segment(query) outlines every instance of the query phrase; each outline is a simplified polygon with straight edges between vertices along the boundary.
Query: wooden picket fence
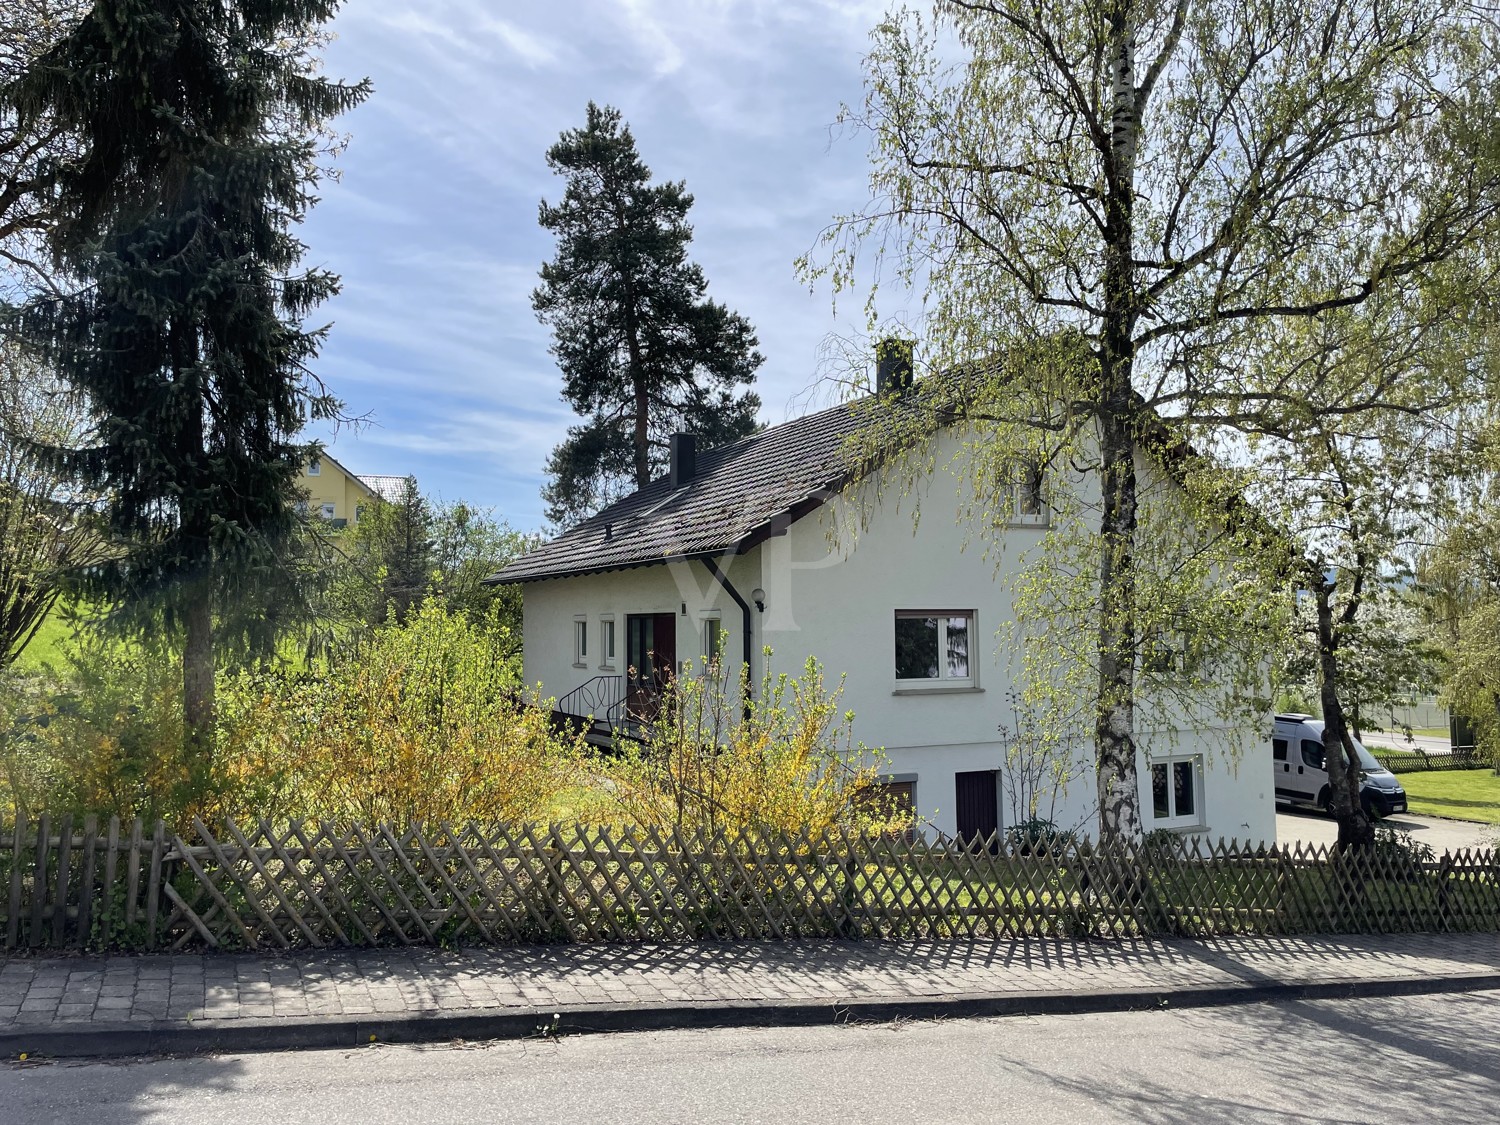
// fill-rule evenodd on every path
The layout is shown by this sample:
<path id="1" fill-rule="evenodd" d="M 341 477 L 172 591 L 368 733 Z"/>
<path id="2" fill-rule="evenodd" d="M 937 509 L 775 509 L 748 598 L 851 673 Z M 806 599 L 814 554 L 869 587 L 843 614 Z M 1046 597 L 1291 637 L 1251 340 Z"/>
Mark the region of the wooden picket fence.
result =
<path id="1" fill-rule="evenodd" d="M 153 825 L 42 820 L 0 835 L 0 888 L 6 888 L 5 949 L 257 949 L 555 941 L 656 942 L 839 936 L 870 938 L 1106 937 L 1337 932 L 1500 931 L 1500 857 L 1493 851 L 1462 851 L 1428 862 L 1394 847 L 1343 860 L 1322 847 L 1253 847 L 1194 838 L 1118 851 L 1071 844 L 1047 851 L 873 835 L 697 832 L 581 827 L 315 824 L 194 826 L 185 836 Z"/>

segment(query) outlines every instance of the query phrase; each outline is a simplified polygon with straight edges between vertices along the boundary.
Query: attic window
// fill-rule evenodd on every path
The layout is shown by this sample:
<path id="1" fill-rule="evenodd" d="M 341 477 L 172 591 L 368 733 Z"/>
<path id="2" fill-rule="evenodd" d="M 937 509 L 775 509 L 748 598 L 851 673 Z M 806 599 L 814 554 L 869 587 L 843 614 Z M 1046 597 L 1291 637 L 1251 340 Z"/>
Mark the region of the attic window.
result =
<path id="1" fill-rule="evenodd" d="M 1013 526 L 1048 526 L 1050 512 L 1045 495 L 1045 474 L 1041 462 L 1034 460 L 1027 460 L 1012 467 L 1008 489 L 1004 494 L 1004 504 L 1003 515 L 1006 523 Z"/>
<path id="2" fill-rule="evenodd" d="M 321 473 L 321 463 L 319 458 L 312 458 L 308 465 L 307 472 L 307 476 L 319 476 Z"/>

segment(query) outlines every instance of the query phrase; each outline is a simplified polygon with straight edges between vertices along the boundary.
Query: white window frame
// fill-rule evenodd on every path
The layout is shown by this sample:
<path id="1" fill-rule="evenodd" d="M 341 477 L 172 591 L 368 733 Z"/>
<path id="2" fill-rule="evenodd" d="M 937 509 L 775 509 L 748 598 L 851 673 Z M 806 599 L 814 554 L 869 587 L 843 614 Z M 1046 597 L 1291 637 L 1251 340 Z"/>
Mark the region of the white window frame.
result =
<path id="1" fill-rule="evenodd" d="M 705 665 L 717 655 L 717 651 L 725 634 L 721 615 L 717 612 L 710 612 L 702 615 L 700 625 L 700 644 Z"/>
<path id="2" fill-rule="evenodd" d="M 600 648 L 601 662 L 599 666 L 601 670 L 613 670 L 615 666 L 617 640 L 615 619 L 613 614 L 605 614 L 600 616 Z"/>
<path id="3" fill-rule="evenodd" d="M 587 666 L 587 646 L 588 620 L 586 616 L 575 616 L 573 623 L 573 637 L 574 667 L 583 668 Z"/>
<path id="4" fill-rule="evenodd" d="M 1045 467 L 1037 462 L 1028 460 L 1012 466 L 1010 473 L 1011 478 L 1006 499 L 1005 524 L 1015 527 L 1048 527 L 1050 522 L 1050 508 L 1046 499 Z M 1038 511 L 1033 512 L 1023 512 L 1023 495 L 1033 488 Z"/>
<path id="5" fill-rule="evenodd" d="M 321 476 L 321 459 L 315 457 L 310 460 L 307 469 L 307 476 Z"/>
<path id="6" fill-rule="evenodd" d="M 1201 828 L 1204 824 L 1204 756 L 1200 754 L 1176 754 L 1149 758 L 1147 800 L 1154 826 L 1162 828 Z M 1193 795 L 1194 811 L 1188 814 L 1178 814 L 1176 807 L 1176 792 L 1173 775 L 1177 765 L 1185 763 L 1193 766 Z M 1167 789 L 1168 815 L 1162 817 L 1155 812 L 1155 772 L 1156 768 L 1165 768 L 1167 776 Z"/>
<path id="7" fill-rule="evenodd" d="M 323 502 L 320 507 L 320 517 L 326 520 L 331 520 L 336 518 L 336 503 L 332 502 Z"/>
<path id="8" fill-rule="evenodd" d="M 935 618 L 939 621 L 938 638 L 938 676 L 934 678 L 902 679 L 897 675 L 894 679 L 896 693 L 972 691 L 979 690 L 978 665 L 976 648 L 977 626 L 977 612 L 972 609 L 915 610 L 897 609 L 892 618 L 892 670 L 895 674 L 895 655 L 894 644 L 896 622 L 902 619 L 920 619 Z M 950 618 L 963 618 L 967 619 L 968 647 L 968 675 L 964 677 L 953 676 L 948 671 L 946 657 L 948 622 Z"/>
<path id="9" fill-rule="evenodd" d="M 305 499 L 300 499 L 295 502 L 294 509 L 299 516 L 308 517 L 310 510 L 309 500 Z"/>

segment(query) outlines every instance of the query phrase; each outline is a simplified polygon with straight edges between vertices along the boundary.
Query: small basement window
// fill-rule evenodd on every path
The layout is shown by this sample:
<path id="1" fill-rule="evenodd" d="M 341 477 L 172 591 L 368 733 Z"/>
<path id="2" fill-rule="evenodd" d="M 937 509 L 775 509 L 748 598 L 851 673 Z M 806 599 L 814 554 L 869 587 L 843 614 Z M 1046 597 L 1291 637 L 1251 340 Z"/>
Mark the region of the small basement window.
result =
<path id="1" fill-rule="evenodd" d="M 574 638 L 574 666 L 582 666 L 586 663 L 588 634 L 587 619 L 580 618 L 575 620 L 573 624 Z"/>
<path id="2" fill-rule="evenodd" d="M 895 675 L 898 687 L 971 687 L 975 685 L 974 667 L 971 657 L 971 642 L 974 631 L 974 611 L 897 611 L 895 617 Z"/>
<path id="3" fill-rule="evenodd" d="M 1192 827 L 1202 824 L 1201 782 L 1203 761 L 1201 754 L 1153 762 L 1151 766 L 1153 820 L 1160 827 Z"/>

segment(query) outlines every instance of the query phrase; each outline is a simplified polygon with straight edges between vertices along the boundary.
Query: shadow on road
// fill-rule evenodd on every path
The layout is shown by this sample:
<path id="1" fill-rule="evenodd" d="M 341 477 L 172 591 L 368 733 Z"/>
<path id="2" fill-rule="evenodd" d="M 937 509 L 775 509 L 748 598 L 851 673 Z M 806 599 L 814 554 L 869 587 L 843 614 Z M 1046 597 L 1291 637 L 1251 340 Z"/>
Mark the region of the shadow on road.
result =
<path id="1" fill-rule="evenodd" d="M 245 1058 L 205 1056 L 200 1057 L 105 1060 L 12 1061 L 0 1066 L 0 1120 L 31 1125 L 70 1125 L 85 1121 L 92 1125 L 140 1125 L 193 1120 L 193 1115 L 184 1108 L 214 1094 L 229 1094 L 240 1088 L 248 1069 Z"/>

